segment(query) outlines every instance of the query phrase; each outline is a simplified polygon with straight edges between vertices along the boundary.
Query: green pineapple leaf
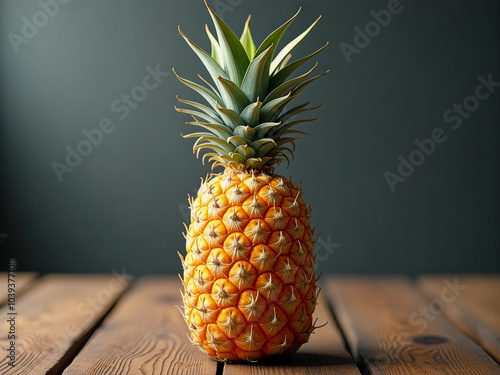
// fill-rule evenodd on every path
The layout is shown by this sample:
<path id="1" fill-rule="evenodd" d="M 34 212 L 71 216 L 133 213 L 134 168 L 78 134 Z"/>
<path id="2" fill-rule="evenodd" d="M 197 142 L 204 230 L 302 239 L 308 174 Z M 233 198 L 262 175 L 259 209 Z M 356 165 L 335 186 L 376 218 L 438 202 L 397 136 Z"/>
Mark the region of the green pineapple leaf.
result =
<path id="1" fill-rule="evenodd" d="M 240 85 L 242 81 L 247 68 L 249 64 L 249 60 L 246 52 L 239 39 L 224 21 L 211 9 L 206 0 L 205 1 L 206 6 L 209 11 L 215 27 L 216 29 L 221 52 L 222 61 L 224 62 L 224 68 L 229 77 L 235 84 Z"/>
<path id="2" fill-rule="evenodd" d="M 218 137 L 222 139 L 225 139 L 231 136 L 232 136 L 232 132 L 226 127 L 223 125 L 215 123 L 206 123 L 202 122 L 195 118 L 195 122 L 187 122 L 186 124 L 198 126 L 206 129 L 211 131 Z"/>
<path id="3" fill-rule="evenodd" d="M 203 112 L 187 109 L 179 108 L 175 106 L 174 107 L 174 108 L 177 112 L 184 113 L 197 117 L 201 118 L 211 123 L 217 123 L 221 120 L 213 117 Z"/>
<path id="4" fill-rule="evenodd" d="M 259 123 L 260 111 L 262 104 L 259 99 L 257 97 L 257 101 L 248 105 L 240 114 L 240 117 L 244 120 L 245 124 L 246 124 L 253 127 L 257 125 Z"/>
<path id="5" fill-rule="evenodd" d="M 199 132 L 201 133 L 192 133 L 183 137 L 188 138 L 195 137 L 199 137 L 192 148 L 197 151 L 202 148 L 206 148 L 206 146 L 214 150 L 218 149 L 222 149 L 226 153 L 233 152 L 235 147 L 229 144 L 225 141 L 219 138 L 213 136 L 213 134 L 209 133 Z"/>
<path id="6" fill-rule="evenodd" d="M 301 84 L 292 91 L 292 95 L 296 96 L 306 87 L 311 83 L 316 80 L 329 73 L 330 71 L 331 70 L 327 70 L 327 71 L 317 76 L 311 78 Z"/>
<path id="7" fill-rule="evenodd" d="M 242 136 L 238 136 L 237 135 L 227 138 L 227 142 L 232 144 L 236 147 L 249 144 L 249 140 L 246 138 Z"/>
<path id="8" fill-rule="evenodd" d="M 258 169 L 266 165 L 267 163 L 272 164 L 274 163 L 272 157 L 266 157 L 268 156 L 261 158 L 249 158 L 246 162 L 245 164 L 247 168 L 254 169 Z"/>
<path id="9" fill-rule="evenodd" d="M 320 15 L 313 24 L 301 34 L 283 48 L 272 62 L 270 67 L 270 71 L 274 74 L 276 70 L 280 65 L 286 57 L 290 55 L 292 50 L 300 43 L 321 18 Z"/>
<path id="10" fill-rule="evenodd" d="M 231 152 L 230 154 L 229 152 L 229 156 L 232 160 L 232 162 L 240 164 L 245 164 L 246 159 L 245 156 L 239 153 L 235 152 Z"/>
<path id="11" fill-rule="evenodd" d="M 217 40 L 210 31 L 207 24 L 206 23 L 205 27 L 207 35 L 208 36 L 211 43 L 211 57 L 223 68 L 224 64 L 222 60 L 220 48 L 219 44 Z"/>
<path id="12" fill-rule="evenodd" d="M 279 116 L 278 120 L 282 122 L 283 123 L 297 115 L 303 112 L 319 109 L 323 104 L 323 103 L 315 107 L 305 108 L 306 106 L 310 104 L 310 102 L 308 102 L 301 105 L 294 107 L 280 116 Z"/>
<path id="13" fill-rule="evenodd" d="M 300 7 L 295 15 L 269 35 L 262 43 L 257 50 L 256 53 L 257 56 L 266 50 L 269 46 L 273 45 L 272 52 L 273 55 L 281 38 L 286 30 L 295 19 L 300 12 L 301 8 Z"/>
<path id="14" fill-rule="evenodd" d="M 270 138 L 264 138 L 256 141 L 250 144 L 250 148 L 251 146 L 255 151 L 256 149 L 256 155 L 259 157 L 263 157 L 273 148 L 277 146 L 277 144 L 274 139 Z"/>
<path id="15" fill-rule="evenodd" d="M 261 113 L 260 120 L 264 122 L 268 122 L 273 121 L 278 117 L 281 111 L 289 102 L 296 97 L 292 95 L 291 91 L 288 95 L 278 98 L 272 100 L 261 108 Z"/>
<path id="16" fill-rule="evenodd" d="M 220 116 L 212 109 L 200 103 L 183 99 L 181 99 L 177 94 L 177 100 L 182 103 L 188 105 L 189 105 L 202 111 L 207 115 L 215 119 L 221 120 Z"/>
<path id="17" fill-rule="evenodd" d="M 270 129 L 274 128 L 281 125 L 281 122 L 267 122 L 257 125 L 254 129 L 256 132 L 258 138 L 264 138 Z"/>
<path id="18" fill-rule="evenodd" d="M 284 125 L 276 129 L 272 129 L 275 131 L 269 136 L 275 140 L 279 140 L 285 134 L 291 134 L 286 132 L 290 131 L 289 129 L 301 123 L 308 122 L 312 122 L 316 120 L 316 118 L 312 118 L 314 119 L 303 119 L 292 122 Z M 293 132 L 299 132 L 297 131 L 293 130 L 295 131 Z"/>
<path id="19" fill-rule="evenodd" d="M 217 108 L 225 124 L 231 129 L 233 129 L 240 125 L 244 125 L 244 122 L 238 114 L 238 113 L 231 109 L 229 109 L 218 106 Z"/>
<path id="20" fill-rule="evenodd" d="M 225 104 L 225 107 L 233 110 L 239 114 L 244 108 L 250 104 L 250 102 L 248 98 L 245 94 L 233 81 L 225 79 L 222 77 L 218 77 L 218 81 L 220 82 L 221 89 L 220 93 Z"/>
<path id="21" fill-rule="evenodd" d="M 270 60 L 270 55 L 273 47 L 272 43 L 268 48 L 254 59 L 250 64 L 245 74 L 241 88 L 251 102 L 253 102 L 259 97 L 264 97 L 267 91 L 269 83 L 269 75 L 268 64 Z"/>
<path id="22" fill-rule="evenodd" d="M 262 43 L 257 50 L 255 54 L 257 56 L 264 52 L 268 48 L 271 46 L 270 58 L 266 62 L 265 68 L 266 72 L 270 73 L 270 68 L 273 56 L 280 40 L 286 30 L 295 19 L 300 12 L 301 8 L 300 7 L 295 15 L 269 35 Z"/>
<path id="23" fill-rule="evenodd" d="M 256 133 L 254 129 L 248 126 L 238 126 L 238 127 L 234 129 L 233 134 L 235 135 L 239 135 L 244 137 L 247 139 L 253 139 Z"/>
<path id="24" fill-rule="evenodd" d="M 255 155 L 255 151 L 250 147 L 246 144 L 236 147 L 235 152 L 236 152 L 244 156 L 245 158 L 246 159 L 251 158 Z"/>
<path id="25" fill-rule="evenodd" d="M 220 103 L 223 102 L 221 98 L 211 91 L 203 86 L 189 80 L 185 79 L 181 77 L 176 73 L 174 69 L 172 69 L 174 73 L 179 80 L 181 82 L 185 85 L 189 87 L 200 94 L 215 110 L 218 102 Z"/>
<path id="26" fill-rule="evenodd" d="M 292 63 L 282 68 L 274 75 L 270 78 L 269 87 L 271 90 L 277 87 L 283 83 L 293 72 L 303 64 L 319 53 L 330 44 L 326 43 L 325 45 L 316 51 L 311 54 Z"/>
<path id="27" fill-rule="evenodd" d="M 251 16 L 249 15 L 245 24 L 245 26 L 241 38 L 240 36 L 240 41 L 244 48 L 250 61 L 252 61 L 255 55 L 256 49 L 250 30 L 249 24 Z"/>
<path id="28" fill-rule="evenodd" d="M 267 95 L 263 102 L 264 105 L 272 100 L 282 96 L 291 91 L 292 91 L 309 77 L 310 74 L 314 71 L 318 64 L 317 62 L 308 72 L 300 76 L 290 80 L 282 84 Z"/>
<path id="29" fill-rule="evenodd" d="M 187 37 L 183 34 L 179 26 L 178 30 L 180 34 L 185 40 L 205 66 L 211 77 L 214 82 L 218 85 L 218 79 L 217 81 L 218 75 L 226 79 L 230 79 L 225 72 L 217 62 L 206 52 L 198 46 Z"/>
<path id="30" fill-rule="evenodd" d="M 210 149 L 216 152 L 220 155 L 226 155 L 230 152 L 232 152 L 233 151 L 228 151 L 225 149 L 209 142 L 205 142 L 207 143 L 200 143 L 193 147 L 195 153 L 198 158 L 201 150 L 206 149 Z"/>

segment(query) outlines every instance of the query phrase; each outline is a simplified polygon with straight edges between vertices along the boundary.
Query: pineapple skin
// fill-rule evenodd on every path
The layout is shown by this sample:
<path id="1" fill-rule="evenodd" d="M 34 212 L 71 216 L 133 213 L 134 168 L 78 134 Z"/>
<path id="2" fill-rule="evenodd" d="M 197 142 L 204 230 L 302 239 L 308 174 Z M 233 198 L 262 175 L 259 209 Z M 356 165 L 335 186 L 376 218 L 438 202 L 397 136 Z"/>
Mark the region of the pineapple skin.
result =
<path id="1" fill-rule="evenodd" d="M 301 190 L 284 177 L 270 173 L 249 171 L 227 167 L 223 173 L 210 175 L 202 184 L 195 199 L 190 198 L 191 210 L 191 221 L 186 234 L 186 257 L 181 256 L 184 271 L 183 278 L 184 317 L 190 331 L 192 343 L 214 359 L 222 361 L 256 361 L 264 357 L 292 353 L 308 340 L 314 328 L 313 317 L 318 293 L 314 271 L 315 266 L 313 230 L 310 226 L 311 208 L 307 207 L 301 196 Z"/>

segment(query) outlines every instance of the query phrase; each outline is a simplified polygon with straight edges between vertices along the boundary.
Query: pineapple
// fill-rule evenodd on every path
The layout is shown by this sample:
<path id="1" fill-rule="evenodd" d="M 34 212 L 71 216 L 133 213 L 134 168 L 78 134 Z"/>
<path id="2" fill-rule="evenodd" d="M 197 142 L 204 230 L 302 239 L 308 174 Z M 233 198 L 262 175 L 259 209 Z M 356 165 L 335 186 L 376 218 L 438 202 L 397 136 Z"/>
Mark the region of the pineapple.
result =
<path id="1" fill-rule="evenodd" d="M 275 54 L 280 39 L 297 14 L 267 37 L 258 48 L 254 44 L 249 25 L 249 16 L 240 39 L 205 2 L 215 27 L 217 38 L 205 27 L 211 43 L 211 54 L 207 53 L 179 31 L 183 38 L 204 64 L 213 81 L 213 85 L 201 77 L 204 85 L 182 78 L 174 72 L 179 80 L 202 96 L 209 105 L 177 98 L 190 109 L 175 108 L 180 112 L 191 115 L 194 121 L 187 123 L 203 130 L 183 136 L 197 138 L 193 150 L 197 155 L 206 150 L 201 160 L 209 159 L 213 167 L 223 166 L 224 172 L 210 175 L 202 182 L 196 197 L 189 197 L 192 221 L 186 229 L 186 256 L 180 255 L 184 272 L 182 279 L 184 309 L 182 313 L 191 333 L 190 340 L 211 357 L 221 361 L 256 361 L 262 358 L 294 352 L 307 341 L 316 327 L 312 317 L 319 291 L 316 285 L 313 229 L 310 225 L 311 208 L 305 205 L 300 187 L 274 172 L 274 165 L 293 157 L 294 141 L 306 133 L 293 129 L 295 125 L 312 119 L 290 120 L 299 114 L 313 109 L 306 103 L 284 109 L 310 83 L 327 73 L 311 76 L 318 63 L 305 74 L 289 79 L 295 70 L 323 50 L 327 44 L 314 53 L 290 63 L 290 53 L 315 25 L 319 17 L 310 27 Z"/>

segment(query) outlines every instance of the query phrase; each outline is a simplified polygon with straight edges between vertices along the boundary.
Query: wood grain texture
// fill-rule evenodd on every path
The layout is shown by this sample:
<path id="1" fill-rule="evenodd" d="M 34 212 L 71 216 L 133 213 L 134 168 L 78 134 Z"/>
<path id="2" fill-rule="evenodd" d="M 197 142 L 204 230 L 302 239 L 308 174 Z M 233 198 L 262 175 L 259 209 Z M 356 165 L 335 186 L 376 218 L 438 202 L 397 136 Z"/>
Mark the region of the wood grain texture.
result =
<path id="1" fill-rule="evenodd" d="M 118 297 L 122 294 L 128 282 L 125 278 L 117 275 L 47 275 L 37 280 L 33 286 L 16 302 L 15 311 L 15 340 L 16 358 L 15 367 L 8 366 L 8 359 L 4 354 L 0 358 L 0 375 L 12 374 L 37 375 L 48 374 L 58 374 L 67 365 L 88 335 L 99 321 L 109 310 Z M 0 332 L 4 333 L 0 338 L 0 351 L 5 354 L 11 345 L 6 336 L 10 326 L 7 319 L 9 311 L 5 305 L 0 311 Z"/>
<path id="2" fill-rule="evenodd" d="M 491 375 L 500 374 L 500 366 L 476 343 L 457 329 L 439 312 L 430 307 L 429 303 L 408 279 L 399 277 L 389 278 L 361 277 L 337 277 L 328 280 L 326 291 L 334 307 L 334 311 L 354 355 L 358 362 L 365 367 L 364 372 L 373 375 L 422 375 L 439 375 L 443 374 L 462 375 Z"/>
<path id="3" fill-rule="evenodd" d="M 16 298 L 20 296 L 29 286 L 36 278 L 38 274 L 34 272 L 15 272 L 15 281 L 16 279 L 15 287 L 16 293 Z M 8 292 L 7 290 L 8 272 L 0 272 L 0 307 L 7 303 L 7 296 Z"/>
<path id="4" fill-rule="evenodd" d="M 329 310 L 328 304 L 323 292 L 321 292 L 318 300 L 319 304 L 316 308 L 315 315 L 318 319 L 318 325 L 328 322 L 326 326 L 317 329 L 311 336 L 309 342 L 303 345 L 296 353 L 282 358 L 270 359 L 264 360 L 255 364 L 235 364 L 229 363 L 224 365 L 223 375 L 236 375 L 263 374 L 267 375 L 290 374 L 318 374 L 359 375 L 360 373 L 354 361 L 346 349 L 340 332 Z"/>
<path id="5" fill-rule="evenodd" d="M 478 342 L 482 346 L 500 363 L 500 275 L 495 274 L 487 275 L 431 275 L 422 276 L 417 280 L 418 286 L 431 298 L 444 299 L 449 303 L 445 304 L 444 312 L 449 319 Z M 450 285 L 458 284 L 460 288 L 456 294 L 445 291 Z"/>
<path id="6" fill-rule="evenodd" d="M 179 280 L 171 277 L 147 277 L 139 280 L 121 300 L 68 368 L 64 371 L 64 375 L 121 375 L 200 374 L 216 375 L 217 363 L 209 358 L 189 342 L 187 335 L 188 329 L 180 313 L 174 305 L 182 305 L 179 289 L 181 284 Z"/>

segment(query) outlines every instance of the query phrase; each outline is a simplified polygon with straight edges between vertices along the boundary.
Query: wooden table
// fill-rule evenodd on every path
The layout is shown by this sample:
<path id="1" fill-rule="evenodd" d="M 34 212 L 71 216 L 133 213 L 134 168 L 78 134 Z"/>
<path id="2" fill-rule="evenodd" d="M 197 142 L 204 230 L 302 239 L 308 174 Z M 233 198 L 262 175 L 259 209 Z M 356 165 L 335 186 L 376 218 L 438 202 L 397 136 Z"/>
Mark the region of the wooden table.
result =
<path id="1" fill-rule="evenodd" d="M 123 274 L 91 275 L 52 274 L 37 278 L 35 274 L 16 273 L 16 298 L 14 309 L 9 306 L 6 291 L 8 274 L 0 274 L 2 281 L 0 296 L 0 348 L 0 374 L 62 374 L 66 375 L 103 374 L 191 374 L 229 375 L 234 374 L 390 374 L 405 375 L 418 374 L 489 375 L 500 374 L 500 275 L 424 275 L 413 281 L 403 276 L 339 276 L 324 279 L 316 314 L 319 323 L 329 322 L 326 326 L 317 330 L 297 353 L 289 357 L 264 361 L 257 364 L 224 364 L 211 360 L 190 343 L 186 336 L 187 328 L 175 305 L 181 305 L 179 280 L 173 277 L 155 276 L 135 278 Z M 10 340 L 6 337 L 11 329 L 12 316 L 15 330 L 15 368 L 9 365 Z"/>

